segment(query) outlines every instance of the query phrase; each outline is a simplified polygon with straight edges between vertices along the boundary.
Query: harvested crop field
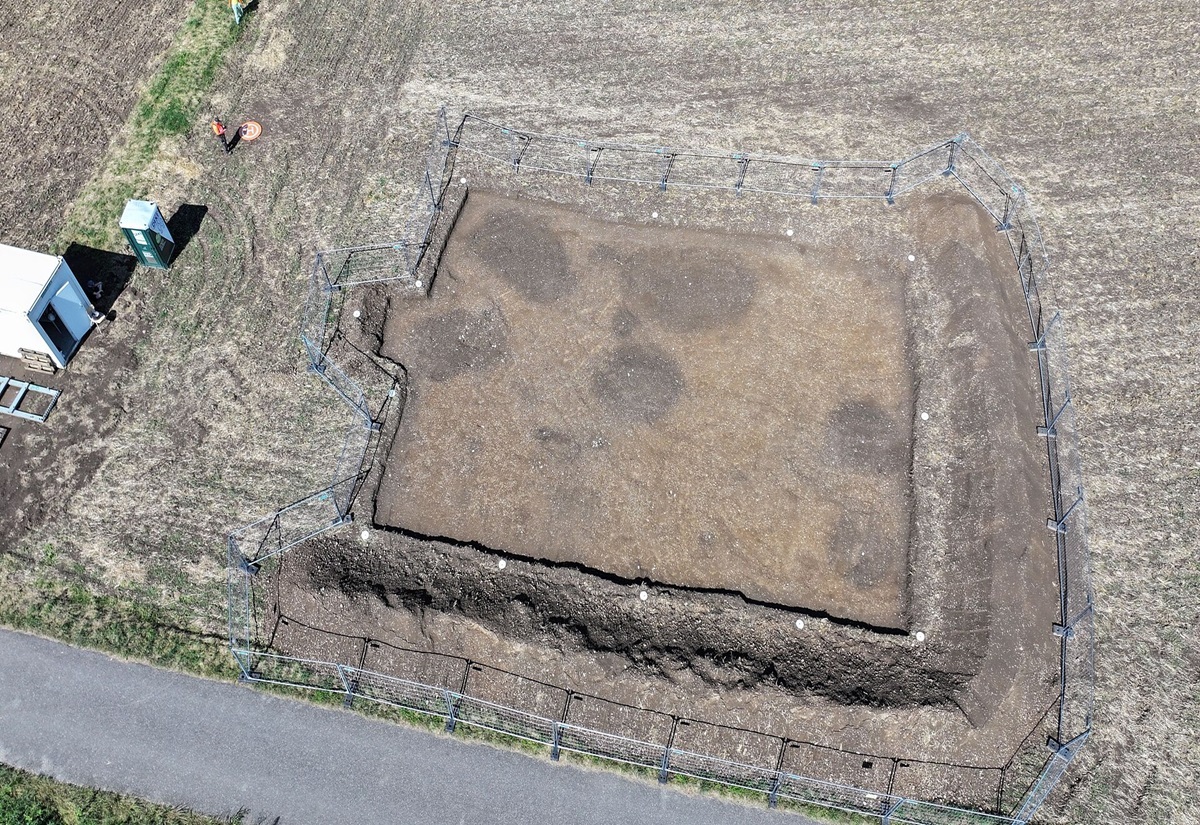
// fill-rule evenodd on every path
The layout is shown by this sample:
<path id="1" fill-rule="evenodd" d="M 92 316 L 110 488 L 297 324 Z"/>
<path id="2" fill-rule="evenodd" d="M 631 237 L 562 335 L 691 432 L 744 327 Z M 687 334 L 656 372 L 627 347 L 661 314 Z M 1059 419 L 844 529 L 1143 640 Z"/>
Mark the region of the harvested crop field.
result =
<path id="1" fill-rule="evenodd" d="M 577 3 L 388 3 L 356 0 L 330 7 L 280 1 L 256 10 L 185 134 L 164 143 L 145 188 L 171 217 L 183 203 L 208 210 L 169 274 L 138 270 L 62 384 L 69 392 L 44 428 L 19 427 L 0 445 L 8 535 L 4 604 L 22 603 L 48 580 L 157 606 L 222 644 L 224 532 L 326 484 L 347 416 L 306 371 L 293 336 L 314 251 L 389 238 L 407 216 L 437 106 L 445 101 L 530 130 L 646 143 L 808 156 L 893 158 L 966 129 L 1026 187 L 1049 248 L 1051 305 L 1064 309 L 1072 357 L 1072 395 L 1079 422 L 1097 603 L 1097 688 L 1093 736 L 1037 819 L 1048 822 L 1190 823 L 1200 767 L 1197 751 L 1200 599 L 1194 561 L 1200 480 L 1196 470 L 1196 248 L 1197 21 L 1191 4 L 1166 0 L 1138 8 L 1105 0 L 1088 10 L 962 2 L 870 10 L 840 1 L 796 9 L 699 3 L 601 13 Z M 417 362 L 386 470 L 419 499 L 410 511 L 379 501 L 380 517 L 411 529 L 372 528 L 364 551 L 356 530 L 333 532 L 283 558 L 264 625 L 278 646 L 458 685 L 587 723 L 660 738 L 666 713 L 731 724 L 779 741 L 737 733 L 722 752 L 748 760 L 783 753 L 782 766 L 872 788 L 993 806 L 1017 728 L 1054 694 L 1053 602 L 1024 583 L 1053 583 L 1053 558 L 1012 548 L 1038 544 L 1031 534 L 995 529 L 1009 543 L 975 548 L 1014 567 L 954 567 L 956 555 L 909 556 L 932 590 L 901 580 L 907 629 L 928 631 L 928 643 L 811 616 L 804 607 L 746 604 L 737 591 L 705 594 L 626 564 L 559 563 L 576 544 L 549 553 L 485 513 L 511 506 L 511 492 L 447 505 L 432 486 L 401 478 L 405 425 L 437 436 L 422 397 L 510 365 L 423 381 Z M 99 60 L 83 96 L 36 88 L 16 67 L 24 52 L 43 54 L 49 76 L 71 75 L 72 60 L 37 44 L 93 30 L 91 5 L 66 2 L 6 22 L 24 47 L 0 58 L 15 122 L 47 123 L 6 156 L 4 241 L 50 251 L 65 208 L 106 142 L 100 122 L 130 124 L 139 63 Z M 650 191 L 597 205 L 508 188 L 470 173 L 473 195 L 522 196 L 623 227 L 696 208 L 678 230 L 773 238 L 797 254 L 805 233 L 785 242 L 786 221 L 847 225 L 841 205 L 804 203 L 757 221 L 758 205 L 708 214 L 710 199 Z M 915 381 L 910 412 L 897 416 L 914 455 L 910 507 L 919 508 L 935 467 L 986 466 L 987 452 L 956 453 L 979 434 L 939 430 L 940 461 L 911 415 L 929 409 L 933 428 L 953 423 Z M 992 266 L 986 253 L 939 239 L 918 251 L 907 294 L 926 294 L 936 272 Z M 209 112 L 262 121 L 265 136 L 225 157 L 206 129 Z M 562 539 L 549 504 L 554 475 L 529 493 L 541 538 Z M 1044 540 L 1045 490 L 1009 500 L 1037 516 L 1026 528 Z M 862 663 L 884 653 L 901 677 L 892 696 Z M 645 308 L 632 337 L 655 332 L 655 346 L 681 335 Z M 1021 396 L 992 385 L 963 400 L 1009 403 L 1016 422 Z M 458 441 L 446 430 L 426 444 L 429 473 Z M 719 737 L 698 722 L 680 743 L 716 749 Z M 56 100 L 98 100 L 99 114 L 73 117 Z M 513 286 L 503 299 L 506 313 L 541 306 Z M 900 201 L 891 210 L 912 232 L 923 204 Z M 485 263 L 450 243 L 447 257 L 479 275 Z M 1025 489 L 1019 467 L 1002 481 L 959 490 Z M 901 762 L 914 746 L 960 767 Z M 532 439 L 532 422 L 514 462 L 557 445 Z M 483 293 L 443 293 L 447 278 L 428 301 L 479 301 Z M 821 655 L 826 680 L 810 680 L 807 655 Z M 1029 722 L 1031 748 L 1044 758 L 1044 730 Z M 129 51 L 153 57 L 156 43 L 137 36 Z M 374 517 L 369 494 L 355 509 L 360 526 Z M 120 39 L 82 37 L 76 54 Z M 52 605 L 77 625 L 74 602 L 64 597 Z M 982 293 L 970 299 L 991 308 L 1007 299 Z M 799 652 L 792 618 L 808 617 Z M 970 701 L 1006 693 L 1010 705 Z M 683 389 L 661 424 L 688 402 Z M 870 605 L 896 617 L 897 600 Z M 908 314 L 946 310 L 906 303 Z M 832 578 L 854 578 L 843 559 Z M 564 603 L 585 621 L 563 621 Z M 402 326 L 386 346 L 405 346 Z M 994 350 L 1014 360 L 1018 343 Z M 961 523 L 962 537 L 985 526 Z"/>
<path id="2" fill-rule="evenodd" d="M 4 198 L 0 198 L 0 226 L 4 227 L 4 244 L 29 245 L 47 252 L 63 227 L 64 214 L 84 183 L 96 172 L 109 145 L 119 136 L 131 107 L 187 10 L 185 0 L 153 0 L 135 5 L 115 0 L 91 2 L 23 4 L 19 13 L 10 8 L 4 23 L 4 49 L 0 51 L 0 118 L 7 126 L 6 144 L 0 167 Z"/>

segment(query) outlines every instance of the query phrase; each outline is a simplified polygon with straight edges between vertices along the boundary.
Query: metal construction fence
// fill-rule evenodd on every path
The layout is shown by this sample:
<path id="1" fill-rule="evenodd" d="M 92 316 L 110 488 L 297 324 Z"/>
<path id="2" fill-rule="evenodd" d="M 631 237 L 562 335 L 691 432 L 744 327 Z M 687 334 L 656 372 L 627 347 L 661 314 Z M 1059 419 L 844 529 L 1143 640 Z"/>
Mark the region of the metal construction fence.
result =
<path id="1" fill-rule="evenodd" d="M 959 135 L 897 161 L 825 161 L 663 148 L 568 138 L 511 129 L 467 114 L 452 128 L 442 110 L 419 193 L 401 237 L 388 243 L 321 252 L 315 262 L 300 335 L 312 368 L 348 406 L 354 418 L 329 487 L 229 534 L 229 642 L 244 679 L 325 691 L 443 719 L 449 729 L 461 724 L 544 745 L 555 758 L 564 751 L 654 771 L 663 782 L 674 775 L 763 793 L 771 805 L 781 802 L 839 810 L 892 823 L 943 825 L 1028 822 L 1046 799 L 1091 733 L 1094 690 L 1094 631 L 1079 439 L 1071 398 L 1063 319 L 1043 305 L 1049 264 L 1039 228 L 1023 191 L 967 134 Z M 465 676 L 459 689 L 429 685 L 344 664 L 296 658 L 258 649 L 252 579 L 260 564 L 347 520 L 377 421 L 364 389 L 330 356 L 330 339 L 346 288 L 395 281 L 421 292 L 429 287 L 417 277 L 453 174 L 455 154 L 465 152 L 509 165 L 514 174 L 533 170 L 574 176 L 587 186 L 596 181 L 747 192 L 806 198 L 814 203 L 834 198 L 893 199 L 932 181 L 954 179 L 988 212 L 1009 243 L 1027 307 L 1043 402 L 1038 430 L 1045 443 L 1050 493 L 1047 526 L 1053 537 L 1057 559 L 1059 618 L 1053 629 L 1059 645 L 1059 692 L 1045 752 L 1007 813 L 995 814 L 910 799 L 890 792 L 804 776 L 784 768 L 782 756 L 772 765 L 749 764 L 676 747 L 674 732 L 663 743 L 621 735 L 537 714 L 471 696 Z"/>
<path id="2" fill-rule="evenodd" d="M 698 752 L 679 745 L 679 732 L 689 719 L 670 717 L 671 724 L 662 730 L 662 741 L 648 741 L 603 731 L 569 720 L 574 705 L 569 696 L 558 716 L 540 715 L 474 696 L 458 688 L 431 685 L 374 672 L 357 666 L 237 649 L 233 652 L 248 681 L 313 690 L 340 696 L 347 706 L 358 697 L 412 714 L 440 720 L 448 732 L 462 725 L 545 747 L 553 760 L 565 753 L 631 766 L 664 783 L 677 777 L 757 792 L 772 806 L 790 804 L 838 810 L 895 823 L 918 825 L 1012 825 L 1014 818 L 917 800 L 878 789 L 868 789 L 825 779 L 809 777 L 780 768 L 791 741 L 774 738 L 777 755 L 769 768 Z M 891 760 L 893 772 L 901 760 Z"/>

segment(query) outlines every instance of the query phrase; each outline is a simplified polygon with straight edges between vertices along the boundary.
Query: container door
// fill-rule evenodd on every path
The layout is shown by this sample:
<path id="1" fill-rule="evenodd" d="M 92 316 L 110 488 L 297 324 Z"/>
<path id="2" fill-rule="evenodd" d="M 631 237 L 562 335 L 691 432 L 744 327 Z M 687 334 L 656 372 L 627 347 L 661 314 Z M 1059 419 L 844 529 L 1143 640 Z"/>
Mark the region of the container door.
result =
<path id="1" fill-rule="evenodd" d="M 81 340 L 92 326 L 88 310 L 88 304 L 78 290 L 75 284 L 68 282 L 61 287 L 51 300 L 51 306 L 57 313 L 75 341 Z"/>

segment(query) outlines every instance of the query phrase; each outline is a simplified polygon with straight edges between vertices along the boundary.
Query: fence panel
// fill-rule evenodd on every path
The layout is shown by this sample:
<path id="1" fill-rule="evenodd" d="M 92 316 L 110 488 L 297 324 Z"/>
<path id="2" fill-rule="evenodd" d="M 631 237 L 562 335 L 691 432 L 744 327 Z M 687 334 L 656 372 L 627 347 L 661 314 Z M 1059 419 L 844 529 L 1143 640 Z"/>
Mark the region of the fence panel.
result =
<path id="1" fill-rule="evenodd" d="M 400 708 L 444 718 L 448 716 L 450 707 L 454 697 L 446 690 L 353 667 L 343 666 L 351 690 L 354 695 Z"/>
<path id="2" fill-rule="evenodd" d="M 999 226 L 1009 224 L 1012 209 L 1018 206 L 1023 195 L 998 165 L 969 138 L 960 140 L 960 146 L 953 169 L 953 174 L 968 191 L 993 218 Z"/>
<path id="3" fill-rule="evenodd" d="M 539 717 L 461 694 L 456 697 L 456 719 L 460 722 L 528 741 L 549 746 L 555 743 L 555 728 L 558 723 L 554 720 Z"/>
<path id="4" fill-rule="evenodd" d="M 947 141 L 918 153 L 898 163 L 893 192 L 893 197 L 900 196 L 928 183 L 943 178 L 949 167 L 951 150 L 954 145 L 953 141 Z"/>
<path id="5" fill-rule="evenodd" d="M 763 792 L 768 794 L 777 787 L 779 774 L 773 770 L 737 763 L 711 756 L 672 748 L 669 755 L 668 768 L 669 773 L 681 775 L 725 785 Z"/>
<path id="6" fill-rule="evenodd" d="M 306 540 L 343 523 L 343 514 L 339 512 L 331 489 L 325 489 L 293 503 L 270 515 L 230 533 L 229 538 L 230 544 L 239 557 L 256 564 L 282 553 Z"/>
<path id="7" fill-rule="evenodd" d="M 1047 260 L 1037 223 L 1023 193 L 996 161 L 964 134 L 896 162 L 812 161 L 598 143 L 517 131 L 467 115 L 453 127 L 441 111 L 409 217 L 395 242 L 321 252 L 315 260 L 300 332 L 313 369 L 357 412 L 336 465 L 333 486 L 230 533 L 227 590 L 230 646 L 248 679 L 354 695 L 580 754 L 764 792 L 774 799 L 843 810 L 915 825 L 971 825 L 1024 822 L 1038 809 L 1090 732 L 1094 685 L 1093 630 L 1081 470 L 1061 320 L 1045 320 Z M 777 754 L 783 773 L 764 766 L 779 740 L 754 733 L 737 749 L 717 755 L 687 725 L 674 747 L 668 743 L 680 730 L 668 716 L 647 711 L 619 715 L 553 686 L 496 688 L 491 701 L 450 689 L 448 671 L 435 686 L 355 667 L 254 651 L 253 583 L 245 562 L 262 562 L 345 520 L 373 433 L 371 412 L 361 387 L 329 354 L 329 337 L 346 288 L 368 283 L 413 280 L 439 215 L 458 150 L 523 170 L 543 170 L 593 180 L 745 191 L 800 197 L 891 199 L 950 173 L 1005 230 L 1028 306 L 1033 339 L 1044 345 L 1039 355 L 1046 414 L 1052 517 L 1060 573 L 1062 681 L 1056 728 L 1062 748 L 1052 754 L 1009 818 L 891 795 L 893 783 L 916 795 L 961 799 L 964 789 L 957 777 L 926 775 L 904 763 L 789 742 Z M 980 773 L 968 790 L 971 802 L 987 808 L 994 769 L 965 769 Z M 562 720 L 567 717 L 618 725 L 629 737 Z M 804 772 L 819 772 L 838 781 L 807 779 Z"/>
<path id="8" fill-rule="evenodd" d="M 892 170 L 890 164 L 859 164 L 848 162 L 828 162 L 823 165 L 818 196 L 824 198 L 885 199 L 891 190 Z"/>
<path id="9" fill-rule="evenodd" d="M 712 155 L 693 153 L 675 153 L 671 159 L 667 185 L 708 189 L 731 189 L 737 192 L 742 162 L 736 155 Z"/>
<path id="10" fill-rule="evenodd" d="M 628 738 L 569 724 L 559 724 L 559 749 L 630 765 L 659 770 L 663 763 L 665 746 Z"/>
<path id="11" fill-rule="evenodd" d="M 781 775 L 775 793 L 780 798 L 804 805 L 812 805 L 850 812 L 879 816 L 888 809 L 887 795 L 863 789 L 786 773 Z"/>

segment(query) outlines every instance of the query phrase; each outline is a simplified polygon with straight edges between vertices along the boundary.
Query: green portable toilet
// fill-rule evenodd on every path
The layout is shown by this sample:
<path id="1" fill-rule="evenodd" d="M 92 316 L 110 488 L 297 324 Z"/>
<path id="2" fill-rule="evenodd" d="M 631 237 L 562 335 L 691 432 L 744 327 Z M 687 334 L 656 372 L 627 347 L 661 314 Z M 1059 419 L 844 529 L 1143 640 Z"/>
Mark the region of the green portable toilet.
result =
<path id="1" fill-rule="evenodd" d="M 171 261 L 174 245 L 174 241 L 156 204 L 150 201 L 128 200 L 120 219 L 120 226 L 139 262 L 146 266 L 163 269 L 167 269 Z"/>

